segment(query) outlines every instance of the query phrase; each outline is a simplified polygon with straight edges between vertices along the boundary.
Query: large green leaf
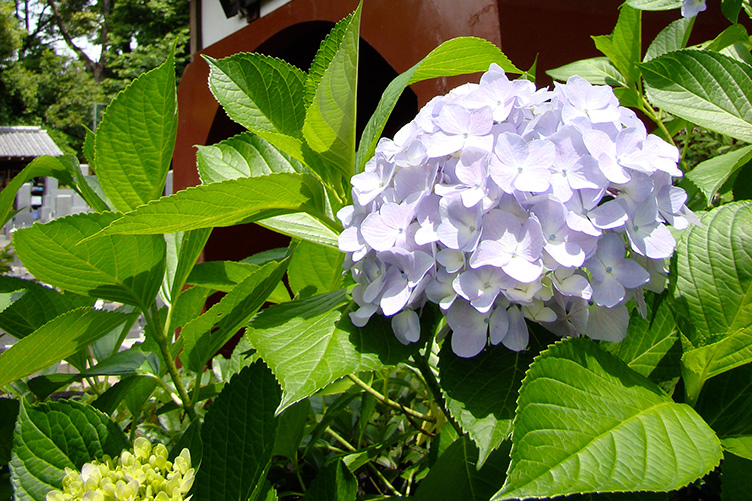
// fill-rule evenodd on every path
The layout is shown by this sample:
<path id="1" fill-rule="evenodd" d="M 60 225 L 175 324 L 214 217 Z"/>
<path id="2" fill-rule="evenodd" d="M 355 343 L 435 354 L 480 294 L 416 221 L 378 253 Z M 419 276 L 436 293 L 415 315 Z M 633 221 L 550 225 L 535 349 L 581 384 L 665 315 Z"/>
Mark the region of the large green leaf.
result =
<path id="1" fill-rule="evenodd" d="M 578 75 L 594 85 L 609 85 L 617 87 L 626 87 L 627 85 L 624 78 L 621 74 L 607 57 L 596 57 L 577 61 L 545 72 L 554 80 L 567 81 L 571 76 Z"/>
<path id="2" fill-rule="evenodd" d="M 203 455 L 201 467 L 198 471 L 194 485 L 195 497 L 200 500 L 247 501 L 251 493 L 264 479 L 271 460 L 277 422 L 274 412 L 280 401 L 280 390 L 274 376 L 262 362 L 258 361 L 235 375 L 216 400 L 212 403 L 201 431 L 203 446 Z"/>
<path id="3" fill-rule="evenodd" d="M 227 113 L 229 117 L 272 144 L 292 157 L 302 160 L 302 149 L 301 130 L 305 119 L 304 96 L 305 72 L 279 59 L 255 53 L 242 53 L 218 60 L 204 56 L 210 67 L 209 84 L 211 91 Z"/>
<path id="4" fill-rule="evenodd" d="M 165 240 L 159 236 L 101 235 L 100 231 L 118 219 L 119 215 L 114 213 L 88 213 L 64 217 L 43 225 L 36 224 L 29 228 L 18 230 L 14 236 L 14 248 L 26 267 L 38 280 L 75 293 L 108 299 L 141 307 L 151 304 L 160 286 L 164 272 Z"/>
<path id="5" fill-rule="evenodd" d="M 306 109 L 310 106 L 314 99 L 318 87 L 327 69 L 335 57 L 343 41 L 352 22 L 352 19 L 355 13 L 351 13 L 343 19 L 338 22 L 331 31 L 321 43 L 310 66 L 305 83 L 305 105 Z"/>
<path id="6" fill-rule="evenodd" d="M 752 202 L 738 202 L 723 206 L 703 215 L 700 226 L 694 226 L 684 233 L 676 249 L 677 271 L 674 294 L 674 303 L 679 312 L 677 319 L 684 335 L 694 348 L 717 341 L 724 336 L 752 325 L 752 241 Z"/>
<path id="7" fill-rule="evenodd" d="M 640 65 L 645 83 L 645 90 L 651 102 L 672 114 L 717 132 L 748 142 L 752 140 L 752 67 L 719 53 L 689 49 L 686 49 L 665 54 Z"/>
<path id="8" fill-rule="evenodd" d="M 388 320 L 375 315 L 363 329 L 352 325 L 347 314 L 348 300 L 344 291 L 337 291 L 303 300 L 269 307 L 254 317 L 246 332 L 256 350 L 273 371 L 284 391 L 279 411 L 325 387 L 330 383 L 348 374 L 364 371 L 371 371 L 398 364 L 417 351 L 418 345 L 403 346 L 397 340 L 392 331 Z"/>
<path id="9" fill-rule="evenodd" d="M 309 169 L 297 160 L 286 154 L 281 152 L 267 141 L 249 132 L 245 132 L 210 146 L 198 146 L 197 159 L 197 165 L 202 182 L 205 184 L 243 177 L 256 177 L 279 172 L 288 172 L 311 173 Z"/>
<path id="10" fill-rule="evenodd" d="M 181 332 L 184 343 L 184 350 L 181 356 L 182 362 L 192 371 L 201 373 L 205 364 L 251 317 L 263 304 L 282 278 L 290 260 L 285 259 L 278 262 L 270 262 L 258 268 L 236 286 L 216 304 L 205 313 L 185 325 Z"/>
<path id="11" fill-rule="evenodd" d="M 667 53 L 682 49 L 686 46 L 693 23 L 693 19 L 682 18 L 675 21 L 670 24 L 660 32 L 649 46 L 644 57 L 643 61 L 647 62 L 655 58 Z"/>
<path id="12" fill-rule="evenodd" d="M 343 266 L 345 254 L 339 250 L 308 242 L 301 242 L 296 248 L 291 260 L 288 272 L 288 278 L 290 287 L 294 295 L 300 299 L 337 290 L 344 286 Z"/>
<path id="13" fill-rule="evenodd" d="M 752 146 L 746 146 L 712 158 L 711 158 L 700 163 L 687 173 L 686 177 L 696 185 L 702 192 L 709 204 L 713 202 L 715 195 L 723 185 L 735 172 L 749 164 L 752 159 Z"/>
<path id="14" fill-rule="evenodd" d="M 311 483 L 303 497 L 303 501 L 355 501 L 358 488 L 358 482 L 352 473 L 344 463 L 340 460 L 335 460 L 320 471 Z"/>
<path id="15" fill-rule="evenodd" d="M 250 178 L 242 178 L 188 188 L 168 197 L 150 203 L 124 215 L 108 227 L 105 234 L 151 234 L 172 233 L 202 228 L 228 226 L 236 224 L 252 222 L 281 214 L 296 212 L 305 212 L 330 221 L 325 212 L 323 186 L 317 178 L 307 174 L 287 173 L 278 173 L 265 176 Z M 330 222 L 335 228 L 338 223 Z"/>
<path id="16" fill-rule="evenodd" d="M 641 59 L 641 11 L 633 8 L 627 4 L 621 6 L 616 26 L 612 34 L 592 37 L 597 49 L 607 57 L 627 80 L 630 85 L 639 79 L 639 69 L 635 66 Z"/>
<path id="17" fill-rule="evenodd" d="M 161 66 L 140 76 L 119 93 L 107 108 L 97 129 L 94 146 L 97 175 L 107 197 L 118 211 L 127 211 L 162 195 L 165 181 L 170 166 L 177 130 L 177 96 L 175 84 L 175 69 L 174 56 L 172 52 Z"/>
<path id="18" fill-rule="evenodd" d="M 26 336 L 54 318 L 66 312 L 79 307 L 93 305 L 94 299 L 74 294 L 64 294 L 33 281 L 4 275 L 0 277 L 0 294 L 13 293 L 12 296 L 20 296 L 0 312 L 0 329 L 9 334 L 19 339 Z"/>
<path id="19" fill-rule="evenodd" d="M 128 315 L 89 308 L 79 308 L 65 313 L 47 323 L 0 354 L 0 387 L 10 382 L 34 373 L 76 353 L 129 319 Z"/>
<path id="20" fill-rule="evenodd" d="M 518 390 L 525 372 L 532 361 L 535 354 L 534 350 L 518 353 L 512 351 L 503 346 L 498 346 L 485 350 L 477 356 L 469 359 L 457 357 L 452 351 L 448 342 L 443 344 L 439 357 L 439 374 L 448 409 L 479 449 L 477 467 L 481 468 L 491 452 L 498 448 L 511 432 Z"/>
<path id="21" fill-rule="evenodd" d="M 483 501 L 488 500 L 491 495 L 500 488 L 504 478 L 504 473 L 509 461 L 509 442 L 500 450 L 493 453 L 482 468 L 477 468 L 476 461 L 478 450 L 468 438 L 463 436 L 453 442 L 442 454 L 418 487 L 415 496 L 415 501 L 454 500 Z"/>
<path id="22" fill-rule="evenodd" d="M 472 37 L 461 37 L 445 41 L 434 49 L 424 58 L 408 70 L 394 79 L 385 90 L 373 114 L 370 118 L 360 138 L 356 160 L 356 172 L 362 171 L 365 164 L 373 154 L 378 141 L 390 115 L 403 91 L 409 85 L 424 80 L 487 71 L 492 63 L 498 64 L 505 72 L 523 73 L 513 65 L 497 46 L 484 39 Z"/>
<path id="23" fill-rule="evenodd" d="M 75 157 L 69 155 L 60 157 L 42 156 L 35 159 L 30 163 L 7 184 L 0 193 L 0 225 L 3 225 L 14 215 L 13 208 L 17 193 L 23 184 L 32 179 L 38 177 L 54 177 L 71 186 L 75 185 L 69 166 L 78 165 Z"/>
<path id="24" fill-rule="evenodd" d="M 533 363 L 521 387 L 514 427 L 510 469 L 504 488 L 493 498 L 542 497 L 593 492 L 644 491 L 670 491 L 681 487 L 705 475 L 717 466 L 722 457 L 720 442 L 708 425 L 688 405 L 675 403 L 653 383 L 630 369 L 619 359 L 603 351 L 592 341 L 581 338 L 571 338 L 554 344 Z"/>
<path id="25" fill-rule="evenodd" d="M 669 300 L 662 300 L 654 313 L 651 311 L 647 319 L 642 318 L 637 309 L 633 310 L 630 319 L 628 333 L 625 339 L 618 343 L 605 343 L 603 347 L 626 363 L 631 369 L 657 383 L 668 381 L 679 377 L 681 373 L 680 365 L 681 349 L 677 326 L 671 311 Z"/>
<path id="26" fill-rule="evenodd" d="M 260 265 L 251 264 L 242 262 L 230 261 L 212 261 L 198 264 L 193 270 L 189 278 L 188 283 L 204 288 L 224 292 L 229 292 L 250 275 L 260 268 Z M 290 295 L 284 283 L 280 281 L 274 290 L 266 300 L 273 303 L 287 302 L 291 300 Z"/>
<path id="27" fill-rule="evenodd" d="M 315 91 L 306 112 L 302 132 L 308 146 L 324 160 L 327 169 L 333 169 L 334 172 L 319 172 L 324 178 L 334 180 L 338 178 L 337 172 L 348 179 L 353 174 L 355 154 L 356 114 L 361 5 L 359 5 L 355 12 L 340 22 L 341 26 L 335 27 L 335 33 L 341 30 L 341 36 L 330 36 L 325 42 L 325 51 L 331 51 L 331 56 L 317 56 L 314 62 L 314 72 L 310 78 L 316 84 Z M 322 74 L 320 72 L 325 62 L 329 62 Z"/>
<path id="28" fill-rule="evenodd" d="M 123 433 L 117 425 L 93 407 L 73 401 L 58 401 L 32 406 L 23 400 L 14 435 L 14 444 L 11 464 L 11 475 L 16 501 L 45 501 L 48 490 L 61 489 L 66 467 L 80 470 L 84 463 L 100 458 L 105 454 L 115 458 L 129 445 Z"/>

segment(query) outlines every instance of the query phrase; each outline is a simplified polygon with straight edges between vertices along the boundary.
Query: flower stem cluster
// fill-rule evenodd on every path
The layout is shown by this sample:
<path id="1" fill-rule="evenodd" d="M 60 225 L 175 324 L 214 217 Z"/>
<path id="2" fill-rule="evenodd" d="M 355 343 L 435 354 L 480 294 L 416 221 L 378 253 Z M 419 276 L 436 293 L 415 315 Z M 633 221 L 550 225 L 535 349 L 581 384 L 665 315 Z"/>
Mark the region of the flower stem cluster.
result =
<path id="1" fill-rule="evenodd" d="M 550 90 L 537 88 L 528 80 L 510 81 L 499 67 L 493 64 L 477 84 L 466 84 L 430 101 L 392 140 L 382 138 L 364 171 L 351 178 L 353 203 L 337 213 L 344 227 L 338 244 L 357 283 L 352 295 L 359 308 L 350 315 L 354 324 L 363 327 L 376 312 L 392 318 L 393 331 L 403 344 L 420 339 L 419 311 L 428 301 L 438 304 L 453 332 L 451 346 L 457 355 L 471 358 L 491 342 L 520 352 L 529 344 L 525 319 L 538 322 L 556 334 L 619 341 L 627 334 L 628 314 L 625 303 L 634 297 L 639 306 L 643 288 L 662 290 L 666 275 L 665 259 L 672 255 L 676 243 L 667 225 L 682 229 L 697 220 L 685 206 L 686 192 L 672 185 L 672 178 L 681 176 L 678 149 L 651 134 L 633 112 L 621 106 L 609 86 L 594 86 L 576 76 Z"/>
<path id="2" fill-rule="evenodd" d="M 88 501 L 136 501 L 143 500 L 166 501 L 187 501 L 191 496 L 184 497 L 190 490 L 194 480 L 194 469 L 191 465 L 190 451 L 184 448 L 174 462 L 168 461 L 168 452 L 164 445 L 158 444 L 153 447 L 147 439 L 140 437 L 135 440 L 133 452 L 123 450 L 119 458 L 113 459 L 106 455 L 100 460 L 84 464 L 80 472 L 66 467 L 66 475 L 63 480 L 63 490 L 51 490 L 46 497 L 47 501 L 81 500 Z"/>

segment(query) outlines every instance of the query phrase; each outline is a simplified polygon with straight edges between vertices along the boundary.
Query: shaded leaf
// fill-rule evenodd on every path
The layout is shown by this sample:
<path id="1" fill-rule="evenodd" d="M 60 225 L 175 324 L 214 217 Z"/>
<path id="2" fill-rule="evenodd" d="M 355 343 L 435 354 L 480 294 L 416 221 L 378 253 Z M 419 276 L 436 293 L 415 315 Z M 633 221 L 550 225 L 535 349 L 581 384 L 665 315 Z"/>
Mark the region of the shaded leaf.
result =
<path id="1" fill-rule="evenodd" d="M 280 390 L 275 378 L 266 366 L 260 361 L 244 369 L 227 384 L 218 398 L 214 401 L 207 414 L 201 432 L 203 447 L 203 457 L 201 467 L 197 473 L 194 487 L 195 495 L 200 500 L 246 501 L 254 488 L 264 480 L 271 459 L 277 422 L 273 414 L 280 401 Z"/>
<path id="2" fill-rule="evenodd" d="M 355 501 L 358 489 L 358 482 L 348 467 L 340 460 L 335 460 L 320 471 L 311 483 L 302 499 L 305 501 Z"/>
<path id="3" fill-rule="evenodd" d="M 501 449 L 492 453 L 482 468 L 478 470 L 476 466 L 477 449 L 467 437 L 460 437 L 451 444 L 441 455 L 426 477 L 419 485 L 415 494 L 416 501 L 451 500 L 485 501 L 502 485 L 509 459 L 509 442 Z"/>
<path id="4" fill-rule="evenodd" d="M 713 157 L 700 163 L 687 173 L 686 177 L 696 185 L 702 192 L 709 204 L 712 203 L 717 192 L 730 177 L 740 169 L 749 164 L 752 159 L 752 146 L 746 146 L 721 155 Z"/>
<path id="5" fill-rule="evenodd" d="M 747 500 L 752 489 L 752 477 L 749 475 L 752 470 L 752 460 L 727 453 L 724 458 L 721 468 L 721 501 L 743 501 Z"/>
<path id="6" fill-rule="evenodd" d="M 345 254 L 339 250 L 308 242 L 301 242 L 296 248 L 291 260 L 288 272 L 289 285 L 294 295 L 300 299 L 337 290 L 343 287 L 344 283 L 343 268 Z"/>
<path id="7" fill-rule="evenodd" d="M 0 467 L 6 465 L 10 460 L 13 441 L 13 433 L 19 409 L 19 401 L 7 398 L 0 398 Z"/>

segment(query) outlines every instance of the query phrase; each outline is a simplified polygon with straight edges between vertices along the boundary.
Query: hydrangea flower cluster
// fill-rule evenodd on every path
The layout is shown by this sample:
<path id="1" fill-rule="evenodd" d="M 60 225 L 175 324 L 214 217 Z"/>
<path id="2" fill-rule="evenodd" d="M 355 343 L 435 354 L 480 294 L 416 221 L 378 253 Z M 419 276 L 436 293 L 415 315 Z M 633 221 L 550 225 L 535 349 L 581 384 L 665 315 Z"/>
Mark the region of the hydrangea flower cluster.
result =
<path id="1" fill-rule="evenodd" d="M 80 472 L 66 468 L 66 475 L 63 480 L 63 491 L 53 490 L 46 495 L 46 501 L 82 500 L 87 501 L 136 501 L 143 500 L 166 501 L 187 501 L 192 496 L 184 497 L 190 490 L 194 480 L 194 469 L 191 465 L 191 457 L 188 449 L 183 449 L 173 462 L 168 461 L 168 452 L 164 445 L 158 444 L 153 447 L 147 439 L 140 437 L 135 440 L 133 452 L 123 450 L 119 458 L 113 459 L 106 455 L 100 460 L 84 464 Z"/>
<path id="2" fill-rule="evenodd" d="M 363 172 L 351 178 L 353 203 L 337 213 L 344 227 L 338 243 L 357 284 L 351 293 L 359 308 L 350 314 L 353 324 L 363 327 L 376 312 L 392 318 L 393 331 L 402 343 L 416 342 L 420 338 L 419 310 L 429 301 L 439 305 L 452 332 L 451 346 L 462 358 L 475 356 L 490 342 L 518 351 L 526 348 L 529 336 L 525 318 L 538 322 L 556 334 L 619 341 L 627 334 L 628 312 L 625 303 L 633 297 L 641 305 L 642 289 L 662 290 L 667 272 L 665 261 L 673 252 L 676 243 L 667 225 L 682 229 L 697 218 L 685 207 L 686 193 L 671 182 L 680 175 L 678 149 L 648 132 L 635 113 L 621 106 L 609 86 L 595 86 L 576 76 L 550 90 L 537 88 L 528 80 L 510 81 L 501 68 L 493 64 L 477 84 L 466 84 L 430 101 L 392 140 L 382 138 Z"/>

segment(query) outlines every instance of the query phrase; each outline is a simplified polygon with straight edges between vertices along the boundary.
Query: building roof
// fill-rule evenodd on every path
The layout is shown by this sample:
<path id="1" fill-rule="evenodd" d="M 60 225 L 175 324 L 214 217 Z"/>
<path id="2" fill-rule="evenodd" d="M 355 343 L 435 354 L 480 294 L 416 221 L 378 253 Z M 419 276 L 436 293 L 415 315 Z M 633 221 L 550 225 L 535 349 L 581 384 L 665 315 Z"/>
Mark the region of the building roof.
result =
<path id="1" fill-rule="evenodd" d="M 49 136 L 46 131 L 34 126 L 20 126 L 10 127 L 4 126 L 0 128 L 0 160 L 13 160 L 32 159 L 36 157 L 44 155 L 59 156 L 63 153 Z"/>

